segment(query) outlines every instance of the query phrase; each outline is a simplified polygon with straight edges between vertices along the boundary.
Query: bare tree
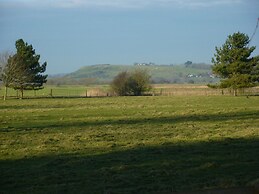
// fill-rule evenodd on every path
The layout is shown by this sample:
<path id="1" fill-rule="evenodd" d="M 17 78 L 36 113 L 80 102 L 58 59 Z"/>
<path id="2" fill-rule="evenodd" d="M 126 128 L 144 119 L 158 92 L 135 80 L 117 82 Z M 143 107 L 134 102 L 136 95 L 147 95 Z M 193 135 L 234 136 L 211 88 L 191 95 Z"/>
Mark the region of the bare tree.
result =
<path id="1" fill-rule="evenodd" d="M 2 77 L 3 71 L 5 67 L 8 62 L 8 58 L 13 54 L 9 51 L 2 51 L 4 52 L 0 52 L 0 81 L 2 81 Z"/>
<path id="2" fill-rule="evenodd" d="M 2 51 L 4 52 L 0 52 L 0 81 L 3 81 L 4 73 L 5 68 L 8 62 L 8 60 L 12 54 L 10 51 Z M 5 84 L 4 99 L 5 100 L 6 100 L 7 94 L 7 87 Z"/>

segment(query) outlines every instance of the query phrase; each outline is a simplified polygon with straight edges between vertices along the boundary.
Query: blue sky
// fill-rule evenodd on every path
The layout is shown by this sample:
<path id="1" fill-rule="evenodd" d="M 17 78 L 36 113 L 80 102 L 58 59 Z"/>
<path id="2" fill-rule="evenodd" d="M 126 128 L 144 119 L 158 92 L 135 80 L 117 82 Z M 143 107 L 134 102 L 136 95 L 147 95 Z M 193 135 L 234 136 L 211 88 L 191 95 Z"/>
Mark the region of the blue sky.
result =
<path id="1" fill-rule="evenodd" d="M 154 62 L 158 64 L 180 64 L 188 61 L 209 63 L 215 52 L 215 46 L 221 46 L 225 41 L 228 35 L 238 31 L 245 33 L 251 36 L 254 30 L 259 14 L 259 0 L 253 0 L 43 0 L 0 0 L 0 52 L 6 50 L 15 51 L 15 41 L 20 38 L 33 45 L 37 53 L 41 55 L 41 62 L 48 61 L 47 74 L 67 73 L 78 69 L 83 66 L 88 65 L 107 63 L 114 64 L 132 64 L 136 62 Z M 258 46 L 254 54 L 259 54 L 259 30 L 250 45 Z"/>

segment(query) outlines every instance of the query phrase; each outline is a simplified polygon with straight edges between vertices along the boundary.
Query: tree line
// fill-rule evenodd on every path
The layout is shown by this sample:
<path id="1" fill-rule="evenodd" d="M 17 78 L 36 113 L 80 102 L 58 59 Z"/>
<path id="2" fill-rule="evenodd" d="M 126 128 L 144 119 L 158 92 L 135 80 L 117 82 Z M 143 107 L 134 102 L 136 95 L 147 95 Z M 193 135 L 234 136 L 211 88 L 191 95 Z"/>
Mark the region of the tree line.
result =
<path id="1" fill-rule="evenodd" d="M 257 86 L 259 82 L 259 55 L 253 57 L 252 54 L 256 48 L 255 46 L 250 46 L 250 41 L 249 36 L 243 33 L 238 32 L 228 36 L 224 44 L 220 47 L 215 48 L 216 51 L 212 60 L 212 70 L 213 74 L 220 78 L 220 83 L 213 85 L 208 85 L 209 87 L 216 88 L 228 88 L 232 90 L 234 95 L 237 95 L 238 89 Z M 47 82 L 47 75 L 43 75 L 46 70 L 47 63 L 40 64 L 40 55 L 36 54 L 36 53 L 32 46 L 20 39 L 15 42 L 16 54 L 5 52 L 0 54 L 0 79 L 5 87 L 4 99 L 6 99 L 7 93 L 7 88 L 11 88 L 20 91 L 22 99 L 24 90 L 38 90 L 43 88 L 43 84 Z M 140 96 L 151 89 L 151 78 L 147 71 L 142 69 L 138 69 L 132 72 L 122 72 L 115 76 L 111 84 L 111 87 L 118 96 Z"/>

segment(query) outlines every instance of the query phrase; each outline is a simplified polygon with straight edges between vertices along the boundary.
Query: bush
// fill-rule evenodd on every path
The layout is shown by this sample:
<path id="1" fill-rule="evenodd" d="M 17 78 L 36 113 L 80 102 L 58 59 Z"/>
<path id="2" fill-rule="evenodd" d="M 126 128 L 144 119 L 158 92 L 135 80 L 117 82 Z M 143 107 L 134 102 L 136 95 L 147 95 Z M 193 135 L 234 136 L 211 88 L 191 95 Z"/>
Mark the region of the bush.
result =
<path id="1" fill-rule="evenodd" d="M 136 69 L 135 71 L 130 73 L 126 72 L 122 72 L 117 75 L 113 80 L 111 86 L 113 90 L 117 95 L 122 96 L 128 96 L 132 95 L 136 96 L 140 96 L 144 94 L 144 92 L 150 91 L 151 87 L 150 82 L 150 76 L 147 72 L 147 71 L 140 69 Z"/>
<path id="2" fill-rule="evenodd" d="M 130 76 L 128 72 L 122 72 L 118 74 L 113 80 L 111 84 L 111 86 L 113 90 L 116 94 L 120 96 L 124 96 L 129 95 L 129 90 L 128 85 L 127 83 Z"/>

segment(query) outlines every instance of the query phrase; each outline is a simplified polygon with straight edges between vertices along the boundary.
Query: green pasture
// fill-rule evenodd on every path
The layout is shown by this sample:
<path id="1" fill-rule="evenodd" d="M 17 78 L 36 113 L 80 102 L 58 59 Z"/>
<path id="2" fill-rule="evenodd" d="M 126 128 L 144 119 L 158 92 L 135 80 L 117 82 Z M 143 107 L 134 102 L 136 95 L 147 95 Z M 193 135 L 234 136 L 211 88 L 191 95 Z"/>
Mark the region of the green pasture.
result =
<path id="1" fill-rule="evenodd" d="M 24 98 L 34 98 L 65 97 L 91 97 L 110 96 L 114 95 L 109 85 L 90 85 L 86 86 L 78 85 L 62 85 L 58 86 L 54 85 L 45 85 L 43 89 L 34 91 L 32 90 L 24 90 Z M 151 91 L 145 95 L 172 96 L 213 96 L 232 95 L 231 90 L 227 89 L 216 89 L 208 88 L 207 86 L 198 84 L 153 84 Z M 242 96 L 246 95 L 250 96 L 254 96 L 259 95 L 259 87 L 252 88 L 247 88 L 238 91 L 238 95 Z M 21 94 L 20 91 L 12 89 L 13 88 L 8 88 L 7 95 L 9 99 L 15 98 L 19 98 Z M 3 99 L 4 93 L 4 87 L 0 87 L 0 100 Z"/>
<path id="2" fill-rule="evenodd" d="M 24 93 L 24 97 L 26 98 L 30 98 L 49 97 L 85 97 L 87 92 L 89 93 L 90 92 L 94 90 L 100 90 L 106 92 L 108 92 L 110 89 L 108 85 L 94 85 L 90 86 L 70 85 L 63 85 L 59 86 L 49 85 L 45 85 L 43 89 L 34 91 L 32 90 L 25 90 Z M 7 96 L 13 98 L 18 97 L 20 96 L 20 92 L 19 90 L 15 90 L 11 88 L 8 88 L 7 92 Z M 4 95 L 4 87 L 0 87 L 0 100 Z"/>
<path id="3" fill-rule="evenodd" d="M 45 86 L 43 89 L 34 91 L 32 90 L 25 90 L 24 93 L 24 97 L 51 97 L 51 93 L 52 95 L 61 96 L 69 96 L 70 94 L 79 95 L 85 93 L 85 92 L 87 88 L 83 86 Z M 8 96 L 11 97 L 15 97 L 20 95 L 20 94 L 19 90 L 15 90 L 11 88 L 8 88 L 7 93 Z M 4 94 L 4 87 L 0 87 L 0 96 L 2 97 Z"/>
<path id="4" fill-rule="evenodd" d="M 38 99 L 10 99 L 6 101 L 0 100 L 0 193 L 128 193 L 151 193 L 181 191 L 191 191 L 215 188 L 244 187 L 259 179 L 259 97 L 249 97 L 215 96 L 206 97 L 192 96 L 168 97 L 122 97 L 55 99 L 50 98 Z"/>

